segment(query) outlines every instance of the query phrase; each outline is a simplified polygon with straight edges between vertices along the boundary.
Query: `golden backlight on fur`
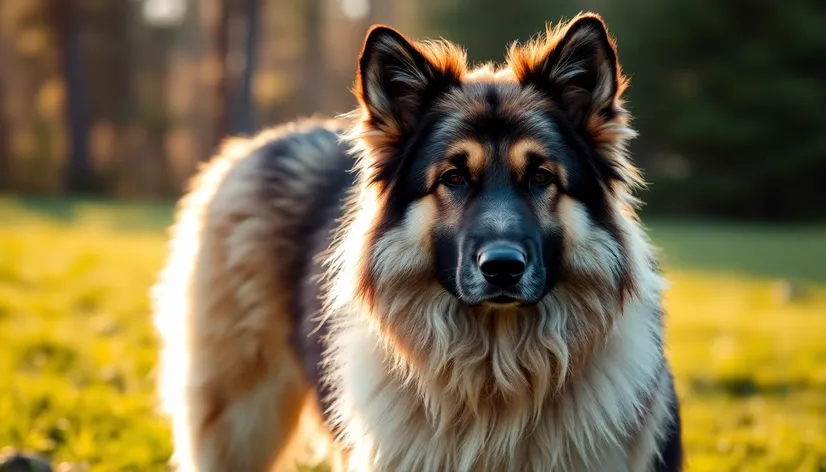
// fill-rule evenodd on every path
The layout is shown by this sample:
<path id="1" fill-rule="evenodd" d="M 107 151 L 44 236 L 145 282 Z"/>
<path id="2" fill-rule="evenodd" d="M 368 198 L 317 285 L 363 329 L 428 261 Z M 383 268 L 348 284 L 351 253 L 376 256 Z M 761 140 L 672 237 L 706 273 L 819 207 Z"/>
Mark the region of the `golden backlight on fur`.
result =
<path id="1" fill-rule="evenodd" d="M 642 181 L 625 150 L 634 134 L 620 96 L 627 85 L 617 61 L 615 45 L 597 15 L 582 15 L 528 44 L 511 46 L 505 63 L 469 70 L 463 50 L 447 41 L 413 42 L 388 27 L 372 28 L 364 44 L 355 90 L 360 107 L 340 122 L 307 120 L 276 128 L 224 148 L 201 173 L 179 207 L 168 264 L 154 294 L 157 326 L 163 337 L 162 391 L 175 436 L 175 462 L 181 471 L 264 471 L 273 466 L 290 470 L 303 425 L 327 430 L 339 467 L 354 471 L 648 471 L 673 437 L 673 384 L 662 351 L 660 279 L 646 235 L 636 219 L 633 194 Z M 512 192 L 545 238 L 559 238 L 557 278 L 530 304 L 465 303 L 436 276 L 446 236 L 461 234 L 472 192 L 459 186 L 483 183 L 500 163 L 507 171 L 503 188 L 532 188 Z M 590 187 L 606 201 L 598 208 L 566 191 L 576 177 L 560 155 L 571 146 L 566 140 L 539 140 L 529 130 L 552 129 L 547 117 L 558 117 L 588 144 L 588 173 L 598 184 Z M 406 154 L 426 114 L 434 130 L 483 118 L 515 124 L 516 133 L 499 143 L 465 125 L 445 131 L 444 151 L 419 166 Z M 322 379 L 314 384 L 307 340 L 319 323 L 325 328 Z M 494 203 L 481 222 L 502 236 L 521 222 Z M 467 167 L 466 181 L 439 183 L 447 171 Z M 526 187 L 540 170 L 540 187 Z"/>

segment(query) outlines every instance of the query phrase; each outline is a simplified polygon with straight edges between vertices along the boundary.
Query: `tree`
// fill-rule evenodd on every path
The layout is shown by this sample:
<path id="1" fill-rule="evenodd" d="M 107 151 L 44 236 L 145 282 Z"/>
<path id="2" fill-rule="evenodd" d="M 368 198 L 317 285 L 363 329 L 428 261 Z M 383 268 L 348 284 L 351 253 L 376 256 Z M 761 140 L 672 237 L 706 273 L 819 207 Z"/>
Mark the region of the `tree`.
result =
<path id="1" fill-rule="evenodd" d="M 324 29 L 323 4 L 322 0 L 304 0 L 304 8 L 306 52 L 304 59 L 304 74 L 302 87 L 305 92 L 303 99 L 305 108 L 314 113 L 321 109 L 324 102 L 323 94 L 325 90 L 324 51 L 323 37 Z"/>
<path id="2" fill-rule="evenodd" d="M 244 5 L 245 29 L 243 55 L 244 62 L 239 83 L 235 93 L 236 98 L 232 103 L 232 117 L 229 132 L 233 134 L 251 134 L 254 130 L 254 112 L 252 92 L 253 81 L 257 62 L 257 50 L 256 45 L 259 39 L 259 23 L 258 19 L 260 8 L 260 0 L 245 0 Z"/>
<path id="3" fill-rule="evenodd" d="M 10 136 L 6 114 L 5 97 L 5 85 L 2 73 L 0 75 L 0 190 L 7 190 L 11 185 L 11 173 L 12 169 L 11 162 L 11 155 L 8 143 Z M 4 70 L 2 62 L 0 62 L 0 70 Z"/>
<path id="4" fill-rule="evenodd" d="M 147 134 L 143 169 L 147 171 L 144 185 L 152 195 L 161 195 L 168 194 L 170 190 L 176 186 L 172 181 L 171 164 L 165 148 L 165 140 L 167 132 L 172 128 L 175 118 L 170 112 L 167 98 L 169 83 L 170 57 L 171 45 L 175 36 L 174 28 L 163 25 L 151 26 L 146 33 L 145 43 L 147 50 L 143 58 L 143 67 L 152 73 L 147 74 L 146 83 L 153 92 L 151 97 L 144 98 L 142 121 Z"/>
<path id="5" fill-rule="evenodd" d="M 6 112 L 5 96 L 6 90 L 4 75 L 0 73 L 0 190 L 7 190 L 11 185 L 11 156 L 8 143 L 10 137 Z M 6 51 L 0 50 L 0 70 L 9 70 L 4 62 Z M 3 12 L 3 2 L 0 0 L 0 12 Z M 0 37 L 2 37 L 2 31 L 0 31 Z"/>
<path id="6" fill-rule="evenodd" d="M 50 16 L 55 34 L 56 44 L 59 55 L 61 70 L 65 78 L 67 98 L 66 105 L 66 114 L 71 142 L 67 164 L 65 187 L 69 192 L 86 192 L 93 191 L 97 184 L 89 156 L 89 113 L 83 52 L 76 0 L 51 1 Z"/>
<path id="7" fill-rule="evenodd" d="M 230 80 L 228 62 L 230 47 L 229 28 L 230 6 L 231 0 L 219 0 L 219 12 L 216 23 L 213 27 L 213 34 L 215 38 L 216 54 L 220 71 L 215 86 L 215 93 L 217 110 L 213 138 L 213 142 L 216 146 L 227 134 L 229 130 Z M 207 159 L 210 155 L 205 155 L 203 159 Z"/>

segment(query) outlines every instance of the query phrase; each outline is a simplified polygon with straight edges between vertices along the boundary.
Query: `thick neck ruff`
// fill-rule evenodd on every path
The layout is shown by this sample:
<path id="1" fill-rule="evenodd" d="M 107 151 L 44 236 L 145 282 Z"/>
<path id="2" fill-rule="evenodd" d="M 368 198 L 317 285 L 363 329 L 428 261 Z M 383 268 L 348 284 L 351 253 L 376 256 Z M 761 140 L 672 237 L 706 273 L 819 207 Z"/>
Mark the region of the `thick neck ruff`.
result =
<path id="1" fill-rule="evenodd" d="M 573 207 L 569 217 L 580 218 L 579 233 L 569 236 L 569 252 L 579 256 L 566 262 L 567 276 L 538 306 L 511 312 L 463 308 L 454 298 L 416 272 L 429 256 L 401 227 L 376 241 L 374 261 L 373 265 L 376 299 L 369 305 L 353 298 L 352 281 L 346 270 L 363 268 L 364 258 L 339 258 L 338 279 L 334 278 L 328 380 L 334 391 L 334 420 L 346 446 L 352 448 L 352 458 L 367 469 L 377 470 L 515 470 L 517 463 L 526 470 L 609 468 L 611 463 L 628 463 L 629 438 L 640 425 L 640 418 L 663 374 L 660 295 L 665 283 L 653 269 L 646 239 L 634 223 L 624 218 L 625 247 L 595 228 Z M 630 265 L 634 289 L 630 295 L 619 290 L 623 262 Z M 359 238 L 358 214 L 349 229 L 349 237 Z M 576 245 L 588 245 L 588 251 L 578 250 Z M 348 238 L 345 233 L 339 256 Z"/>

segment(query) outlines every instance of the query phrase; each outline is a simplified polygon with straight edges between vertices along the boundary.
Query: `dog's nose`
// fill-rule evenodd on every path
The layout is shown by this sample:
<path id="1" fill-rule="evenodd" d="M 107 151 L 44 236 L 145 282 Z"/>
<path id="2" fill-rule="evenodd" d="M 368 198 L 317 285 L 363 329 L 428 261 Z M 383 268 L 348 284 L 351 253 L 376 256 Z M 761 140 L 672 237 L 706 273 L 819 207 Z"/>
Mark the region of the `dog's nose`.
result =
<path id="1" fill-rule="evenodd" d="M 478 261 L 478 265 L 483 275 L 488 282 L 499 287 L 508 287 L 517 284 L 521 278 L 526 268 L 526 257 L 525 252 L 514 246 L 500 243 L 490 245 L 485 247 L 479 252 Z"/>

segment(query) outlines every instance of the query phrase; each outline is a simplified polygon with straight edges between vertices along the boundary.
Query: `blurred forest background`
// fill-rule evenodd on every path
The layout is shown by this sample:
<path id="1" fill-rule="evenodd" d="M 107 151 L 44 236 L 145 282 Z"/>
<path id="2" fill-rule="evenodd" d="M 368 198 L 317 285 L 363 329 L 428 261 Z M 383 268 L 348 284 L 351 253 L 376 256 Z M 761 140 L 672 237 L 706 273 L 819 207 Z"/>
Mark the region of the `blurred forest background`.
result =
<path id="1" fill-rule="evenodd" d="M 473 61 L 501 60 L 508 42 L 528 39 L 550 23 L 588 9 L 602 14 L 617 39 L 625 72 L 632 78 L 628 99 L 641 135 L 634 143 L 635 156 L 650 183 L 646 211 L 656 214 L 773 219 L 823 218 L 826 214 L 826 197 L 819 182 L 826 171 L 826 45 L 826 2 L 811 0 L 710 0 L 680 1 L 634 0 L 200 0 L 0 0 L 0 189 L 25 194 L 87 194 L 128 199 L 171 199 L 178 196 L 200 160 L 208 159 L 219 140 L 227 134 L 248 134 L 264 126 L 314 113 L 332 114 L 350 111 L 356 103 L 350 93 L 358 53 L 369 24 L 387 23 L 416 38 L 443 37 L 464 45 Z"/>
<path id="2" fill-rule="evenodd" d="M 661 255 L 671 287 L 665 294 L 667 349 L 681 401 L 689 469 L 698 472 L 826 471 L 826 191 L 820 183 L 826 175 L 826 0 L 199 0 L 0 0 L 0 373 L 0 429 L 0 472 L 18 471 L 2 458 L 16 451 L 33 451 L 54 463 L 56 472 L 165 471 L 172 447 L 168 421 L 157 415 L 155 381 L 158 348 L 148 295 L 168 252 L 166 230 L 172 220 L 172 204 L 198 166 L 227 134 L 241 135 L 304 115 L 348 113 L 356 104 L 350 92 L 363 37 L 372 23 L 386 23 L 415 38 L 442 37 L 463 45 L 474 62 L 501 61 L 511 40 L 527 40 L 551 23 L 589 9 L 602 14 L 618 42 L 620 60 L 632 83 L 627 96 L 639 133 L 632 150 L 648 181 L 643 218 Z"/>

